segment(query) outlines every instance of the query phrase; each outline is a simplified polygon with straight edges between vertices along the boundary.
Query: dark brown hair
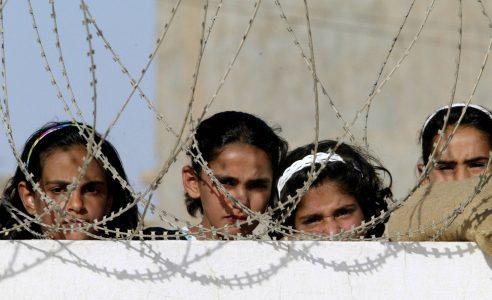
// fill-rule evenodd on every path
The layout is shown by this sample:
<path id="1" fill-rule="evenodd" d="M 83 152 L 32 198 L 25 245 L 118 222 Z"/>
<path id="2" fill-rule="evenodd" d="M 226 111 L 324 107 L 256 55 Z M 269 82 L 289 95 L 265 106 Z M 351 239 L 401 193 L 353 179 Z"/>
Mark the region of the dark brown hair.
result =
<path id="1" fill-rule="evenodd" d="M 198 126 L 195 137 L 198 143 L 198 147 L 204 159 L 209 163 L 214 160 L 222 148 L 228 144 L 238 142 L 254 146 L 264 151 L 267 155 L 270 161 L 273 172 L 273 181 L 272 192 L 270 202 L 276 194 L 275 182 L 278 177 L 278 173 L 279 164 L 286 154 L 288 146 L 286 141 L 277 135 L 275 131 L 279 131 L 279 129 L 273 129 L 262 120 L 255 116 L 247 113 L 234 111 L 226 111 L 218 113 L 203 121 Z M 200 199 L 194 199 L 185 193 L 185 202 L 188 213 L 192 216 L 196 216 L 197 211 L 203 214 L 203 208 Z M 201 166 L 195 161 L 190 153 L 187 153 L 191 160 L 191 165 L 196 174 L 200 176 Z M 198 154 L 197 150 L 192 147 L 190 152 L 194 155 Z"/>
<path id="2" fill-rule="evenodd" d="M 25 145 L 21 157 L 22 161 L 26 162 L 29 156 L 28 171 L 32 174 L 35 182 L 39 182 L 42 172 L 42 157 L 57 149 L 67 149 L 75 145 L 86 145 L 87 141 L 81 134 L 78 128 L 74 123 L 68 122 L 56 122 L 46 124 L 29 137 Z M 28 182 L 29 189 L 33 191 L 32 185 L 27 180 L 20 167 L 17 167 L 14 176 L 10 178 L 3 192 L 3 201 L 7 201 L 14 207 L 23 213 L 28 214 L 20 198 L 18 191 L 18 184 L 23 181 Z M 131 203 L 133 199 L 129 191 L 123 188 L 108 170 L 104 170 L 108 184 L 108 192 L 113 198 L 111 212 L 116 212 Z M 138 222 L 138 212 L 135 205 L 123 214 L 106 224 L 108 228 L 113 230 L 117 228 L 124 232 L 130 229 L 136 229 Z M 124 180 L 128 180 L 117 151 L 109 141 L 104 140 L 101 147 L 101 152 Z M 2 207 L 0 223 L 0 228 L 5 227 L 11 227 L 18 222 L 8 213 L 6 208 Z M 19 232 L 13 230 L 7 238 L 14 239 L 31 239 L 36 237 L 25 229 Z M 40 225 L 32 223 L 30 229 L 35 232 L 41 233 Z M 96 133 L 94 142 L 99 143 L 101 139 L 100 135 Z M 49 129 L 55 129 L 56 126 L 60 128 L 46 134 Z M 85 125 L 86 130 L 90 131 L 93 130 L 90 126 Z M 45 136 L 40 139 L 38 138 L 44 134 Z M 23 222 L 24 218 L 18 216 Z M 33 144 L 39 139 L 38 143 L 34 145 Z"/>

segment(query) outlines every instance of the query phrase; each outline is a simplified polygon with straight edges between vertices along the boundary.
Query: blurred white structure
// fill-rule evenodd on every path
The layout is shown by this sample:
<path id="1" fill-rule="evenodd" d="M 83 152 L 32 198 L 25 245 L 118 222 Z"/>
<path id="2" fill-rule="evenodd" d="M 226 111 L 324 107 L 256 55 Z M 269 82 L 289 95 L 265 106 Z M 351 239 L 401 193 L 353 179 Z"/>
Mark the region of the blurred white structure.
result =
<path id="1" fill-rule="evenodd" d="M 61 241 L 35 240 L 31 241 L 0 241 L 0 294 L 2 299 L 220 299 L 347 299 L 489 299 L 492 292 L 492 258 L 484 256 L 474 243 L 403 243 L 349 242 L 262 242 L 244 241 L 226 242 L 208 241 L 204 242 L 170 241 L 139 242 Z"/>

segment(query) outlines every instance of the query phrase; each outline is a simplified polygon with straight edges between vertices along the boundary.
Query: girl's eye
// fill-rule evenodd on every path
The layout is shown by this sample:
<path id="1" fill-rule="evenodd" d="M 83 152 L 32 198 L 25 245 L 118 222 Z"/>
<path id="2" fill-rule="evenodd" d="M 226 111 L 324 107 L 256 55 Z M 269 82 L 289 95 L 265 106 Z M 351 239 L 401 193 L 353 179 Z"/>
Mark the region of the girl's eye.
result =
<path id="1" fill-rule="evenodd" d="M 50 192 L 55 193 L 53 194 L 58 194 L 62 193 L 66 191 L 65 188 L 66 187 L 52 187 L 51 189 L 50 187 Z"/>
<path id="2" fill-rule="evenodd" d="M 470 164 L 470 168 L 485 168 L 487 164 L 488 163 L 480 162 L 475 162 Z"/>
<path id="3" fill-rule="evenodd" d="M 267 189 L 268 187 L 269 186 L 265 183 L 261 182 L 256 182 L 258 183 L 252 183 L 248 185 L 250 186 L 247 186 L 251 189 Z"/>
<path id="4" fill-rule="evenodd" d="M 91 194 L 97 193 L 99 192 L 97 184 L 91 183 L 87 183 L 83 188 L 83 192 L 88 193 L 93 193 Z"/>
<path id="5" fill-rule="evenodd" d="M 435 167 L 436 170 L 440 170 L 444 171 L 449 170 L 453 170 L 453 166 L 442 164 L 437 164 Z"/>
<path id="6" fill-rule="evenodd" d="M 312 216 L 310 216 L 306 218 L 302 221 L 303 224 L 308 225 L 316 223 L 321 221 L 322 220 L 322 216 L 316 215 Z"/>
<path id="7" fill-rule="evenodd" d="M 237 182 L 232 178 L 219 178 L 218 181 L 224 186 L 235 186 Z"/>

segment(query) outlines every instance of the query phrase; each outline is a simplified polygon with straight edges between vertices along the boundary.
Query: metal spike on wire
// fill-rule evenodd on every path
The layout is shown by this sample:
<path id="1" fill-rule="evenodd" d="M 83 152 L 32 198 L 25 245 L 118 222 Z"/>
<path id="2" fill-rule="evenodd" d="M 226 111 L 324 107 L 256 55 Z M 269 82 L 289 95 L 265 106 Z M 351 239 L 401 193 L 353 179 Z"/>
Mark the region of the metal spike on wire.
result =
<path id="1" fill-rule="evenodd" d="M 166 118 L 146 95 L 140 84 L 165 39 L 182 1 L 176 1 L 150 55 L 138 76 L 132 75 L 98 23 L 84 0 L 80 2 L 88 48 L 89 72 L 91 76 L 93 129 L 97 118 L 97 83 L 94 56 L 93 39 L 100 39 L 123 74 L 127 77 L 132 90 L 122 103 L 112 121 L 103 134 L 99 143 L 95 143 L 95 132 L 87 127 L 69 76 L 69 70 L 64 58 L 55 1 L 48 1 L 60 71 L 70 100 L 66 100 L 63 92 L 55 76 L 42 39 L 31 0 L 27 0 L 28 10 L 47 77 L 70 120 L 74 122 L 87 143 L 87 153 L 78 175 L 74 180 L 62 203 L 57 203 L 48 197 L 28 171 L 16 147 L 10 115 L 7 82 L 7 60 L 5 47 L 3 16 L 6 1 L 0 1 L 0 30 L 2 70 L 2 100 L 0 104 L 1 119 L 10 148 L 20 168 L 33 188 L 47 205 L 40 215 L 31 216 L 19 210 L 3 199 L 1 203 L 17 223 L 8 228 L 0 228 L 0 235 L 5 235 L 15 231 L 26 230 L 38 238 L 49 238 L 58 232 L 83 232 L 95 239 L 107 240 L 136 238 L 141 239 L 175 239 L 185 237 L 193 233 L 178 230 L 184 226 L 192 230 L 197 238 L 220 237 L 226 239 L 245 239 L 260 240 L 267 239 L 267 232 L 281 233 L 287 239 L 318 240 L 386 240 L 390 238 L 398 240 L 404 235 L 412 236 L 430 229 L 436 234 L 431 238 L 437 240 L 456 218 L 480 192 L 492 175 L 482 174 L 474 192 L 461 202 L 453 211 L 428 225 L 404 233 L 398 232 L 389 234 L 380 238 L 363 236 L 367 231 L 382 223 L 411 197 L 432 169 L 436 161 L 444 152 L 464 116 L 481 80 L 492 46 L 491 38 L 475 81 L 472 86 L 460 118 L 447 139 L 444 132 L 449 116 L 449 109 L 446 115 L 444 128 L 440 129 L 439 140 L 433 147 L 430 159 L 417 183 L 407 196 L 399 200 L 389 202 L 387 209 L 371 216 L 359 226 L 331 235 L 306 232 L 284 225 L 283 221 L 293 213 L 305 194 L 327 163 L 316 168 L 313 160 L 307 182 L 284 202 L 278 201 L 277 206 L 269 209 L 264 213 L 254 211 L 237 200 L 217 179 L 201 153 L 194 135 L 195 131 L 194 125 L 202 120 L 214 103 L 235 65 L 257 18 L 262 1 L 255 0 L 249 18 L 238 45 L 211 97 L 195 121 L 191 113 L 194 106 L 202 59 L 224 1 L 219 0 L 212 16 L 208 18 L 209 0 L 204 1 L 199 50 L 190 87 L 191 91 L 188 101 L 188 109 L 178 130 L 171 127 Z M 142 192 L 138 192 L 122 177 L 101 152 L 102 143 L 120 119 L 134 93 L 138 94 L 160 124 L 176 138 L 175 147 L 150 185 Z M 194 225 L 152 204 L 152 195 L 162 183 L 164 176 L 181 152 L 190 153 L 225 198 L 247 215 L 246 220 L 219 228 Z M 383 79 L 382 75 L 416 1 L 412 1 L 377 74 L 377 78 L 364 104 L 356 113 L 351 122 L 347 122 L 340 113 L 326 88 L 327 84 L 320 80 L 316 68 L 314 36 L 311 30 L 309 4 L 304 0 L 304 4 L 309 54 L 305 51 L 279 0 L 272 1 L 280 13 L 280 19 L 312 75 L 315 124 L 314 144 L 316 150 L 319 136 L 319 88 L 342 124 L 342 133 L 337 139 L 337 144 L 330 153 L 334 153 L 346 137 L 354 143 L 355 137 L 350 131 L 362 113 L 366 112 L 364 143 L 369 148 L 367 137 L 367 120 L 371 104 L 406 59 L 419 39 L 433 10 L 435 0 L 430 0 L 422 21 L 417 31 L 403 53 Z M 97 159 L 121 186 L 131 194 L 133 200 L 125 206 L 98 220 L 83 223 L 77 226 L 63 227 L 58 222 L 52 225 L 44 224 L 41 220 L 44 215 L 56 212 L 61 216 L 67 213 L 66 206 L 71 193 L 78 185 L 92 159 Z M 124 232 L 118 228 L 108 228 L 107 224 L 138 204 L 145 208 L 136 230 Z M 456 66 L 449 104 L 454 102 L 462 61 L 463 20 L 462 1 L 458 0 L 458 26 Z M 143 219 L 148 213 L 157 216 L 162 223 L 177 230 L 173 235 L 142 232 Z M 246 235 L 228 233 L 230 228 L 242 226 L 256 221 L 267 229 Z M 489 28 L 492 28 L 492 22 L 481 0 L 477 0 L 483 15 L 488 21 Z M 33 231 L 33 223 L 44 229 L 40 232 Z M 281 216 L 278 220 L 271 217 L 279 211 Z M 191 126 L 191 131 L 185 135 L 186 126 Z M 445 140 L 444 146 L 439 148 L 440 140 Z"/>

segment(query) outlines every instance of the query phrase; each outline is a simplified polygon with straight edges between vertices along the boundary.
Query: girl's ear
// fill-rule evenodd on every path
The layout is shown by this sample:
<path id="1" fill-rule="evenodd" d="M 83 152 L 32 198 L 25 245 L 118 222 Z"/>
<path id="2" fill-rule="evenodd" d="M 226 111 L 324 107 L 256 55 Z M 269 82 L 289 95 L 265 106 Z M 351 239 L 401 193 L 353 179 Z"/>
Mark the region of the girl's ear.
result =
<path id="1" fill-rule="evenodd" d="M 424 167 L 423 163 L 419 161 L 417 165 L 418 175 L 421 176 L 423 172 L 423 167 Z"/>
<path id="2" fill-rule="evenodd" d="M 424 166 L 423 162 L 420 160 L 417 165 L 418 174 L 419 178 L 421 176 L 423 172 Z M 428 173 L 426 177 L 423 181 L 424 184 L 427 184 L 429 181 L 429 175 Z"/>
<path id="3" fill-rule="evenodd" d="M 22 181 L 18 184 L 17 188 L 19 196 L 22 202 L 24 207 L 29 214 L 34 215 L 36 214 L 35 199 L 35 193 L 29 189 L 29 188 L 26 181 Z"/>
<path id="4" fill-rule="evenodd" d="M 182 178 L 183 186 L 185 190 L 189 197 L 196 199 L 200 198 L 199 181 L 200 180 L 198 176 L 191 166 L 185 166 L 182 170 Z"/>

